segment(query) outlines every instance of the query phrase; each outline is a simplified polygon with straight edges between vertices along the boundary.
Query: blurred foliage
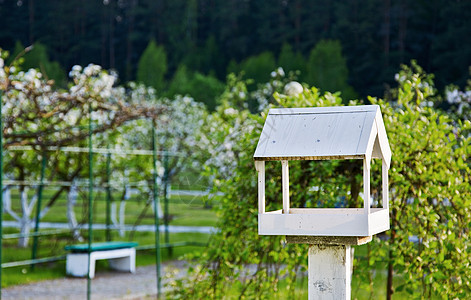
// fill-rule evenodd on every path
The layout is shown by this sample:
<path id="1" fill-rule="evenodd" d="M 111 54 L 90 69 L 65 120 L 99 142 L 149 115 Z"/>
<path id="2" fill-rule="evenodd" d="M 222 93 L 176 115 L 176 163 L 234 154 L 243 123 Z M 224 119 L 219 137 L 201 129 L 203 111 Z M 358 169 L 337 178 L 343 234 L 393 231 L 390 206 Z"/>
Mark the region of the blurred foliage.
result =
<path id="1" fill-rule="evenodd" d="M 56 61 L 50 61 L 47 51 L 47 47 L 43 44 L 38 42 L 33 45 L 26 51 L 24 46 L 18 41 L 16 41 L 14 49 L 8 63 L 11 63 L 16 56 L 21 62 L 22 69 L 27 70 L 31 68 L 35 68 L 39 70 L 44 76 L 46 80 L 52 79 L 57 87 L 66 87 L 67 81 L 67 77 L 63 69 L 60 64 Z"/>
<path id="2" fill-rule="evenodd" d="M 19 60 L 8 66 L 3 63 L 7 56 L 3 51 L 0 55 L 0 86 L 4 92 L 2 112 L 5 117 L 5 147 L 16 145 L 33 145 L 37 152 L 23 153 L 8 153 L 6 157 L 7 175 L 15 179 L 37 178 L 39 169 L 38 157 L 45 146 L 84 145 L 87 136 L 88 108 L 93 107 L 94 132 L 94 143 L 102 148 L 110 143 L 123 148 L 149 149 L 152 126 L 157 125 L 159 150 L 177 152 L 186 159 L 169 161 L 173 172 L 184 170 L 183 162 L 203 171 L 214 185 L 214 191 L 224 195 L 217 209 L 220 219 L 219 230 L 212 238 L 208 250 L 198 257 L 199 266 L 190 270 L 189 277 L 169 283 L 175 289 L 170 296 L 177 298 L 224 298 L 229 291 L 241 298 L 270 298 L 279 288 L 280 279 L 285 278 L 284 286 L 292 299 L 296 297 L 295 283 L 306 267 L 306 245 L 286 245 L 281 237 L 257 235 L 257 196 L 256 175 L 252 158 L 268 109 L 272 107 L 306 107 L 343 105 L 342 95 L 304 86 L 300 94 L 283 95 L 283 87 L 297 75 L 274 67 L 274 56 L 267 52 L 241 63 L 247 73 L 230 74 L 217 102 L 206 102 L 216 105 L 215 111 L 208 113 L 203 105 L 186 96 L 159 100 L 154 89 L 141 85 L 116 86 L 117 75 L 94 65 L 71 68 L 71 81 L 66 90 L 58 91 L 35 69 L 23 71 Z M 377 264 L 387 264 L 389 281 L 388 293 L 403 290 L 415 298 L 466 298 L 471 291 L 470 244 L 471 145 L 468 89 L 461 91 L 455 86 L 449 86 L 446 101 L 451 104 L 447 111 L 441 105 L 444 101 L 435 88 L 433 77 L 413 61 L 410 66 L 402 66 L 396 77 L 397 87 L 388 90 L 386 100 L 369 97 L 368 101 L 381 107 L 393 154 L 390 176 L 391 230 L 370 242 L 367 258 L 356 261 L 354 276 L 359 276 L 364 286 L 374 296 L 371 280 Z M 342 197 L 350 208 L 361 204 L 361 164 L 357 161 L 292 162 L 290 177 L 292 207 L 335 206 Z M 129 176 L 143 183 L 143 192 L 149 194 L 150 160 L 144 163 L 115 156 L 117 169 L 111 178 L 119 180 Z M 50 159 L 49 179 L 55 174 L 64 180 L 72 180 L 87 171 L 79 154 Z M 281 208 L 281 172 L 278 164 L 267 162 L 266 185 L 267 210 Z M 183 66 L 172 88 L 176 91 L 183 85 L 194 86 L 190 93 L 196 93 L 199 85 L 208 87 L 219 86 L 213 77 L 186 71 Z M 325 59 L 344 63 L 339 43 L 328 42 L 314 51 L 310 60 L 313 66 Z M 159 84 L 163 84 L 166 67 L 164 50 L 151 42 L 144 69 L 155 63 L 160 67 Z M 339 86 L 346 84 L 346 66 L 329 75 L 340 77 Z M 95 158 L 100 169 L 106 164 L 105 157 Z M 379 174 L 379 164 L 373 164 L 373 173 Z M 161 121 L 153 125 L 142 117 Z M 159 163 L 157 172 L 162 180 L 163 170 Z M 378 178 L 373 178 L 372 187 L 379 186 Z M 348 105 L 358 105 L 359 101 L 350 101 Z M 371 188 L 375 198 L 379 191 Z M 401 281 L 392 280 L 394 276 L 400 277 Z M 265 67 L 268 74 L 259 73 Z M 246 266 L 254 267 L 247 273 Z"/>
<path id="3" fill-rule="evenodd" d="M 303 56 L 300 52 L 295 52 L 290 44 L 284 43 L 282 46 L 281 51 L 278 57 L 278 66 L 283 68 L 286 72 L 293 71 L 298 71 L 305 76 L 306 72 L 306 62 Z"/>
<path id="4" fill-rule="evenodd" d="M 39 42 L 46 44 L 51 61 L 58 61 L 67 71 L 74 65 L 100 64 L 107 69 L 113 69 L 120 73 L 122 82 L 136 80 L 136 70 L 140 57 L 152 39 L 164 47 L 169 55 L 167 65 L 171 78 L 179 65 L 184 64 L 193 71 L 213 75 L 223 82 L 230 60 L 239 62 L 269 50 L 276 56 L 281 52 L 284 44 L 291 45 L 295 53 L 301 53 L 306 59 L 313 48 L 322 40 L 340 40 L 349 72 L 347 81 L 361 97 L 383 95 L 385 85 L 392 86 L 400 64 L 415 59 L 430 73 L 436 74 L 436 81 L 439 88 L 452 83 L 463 89 L 468 77 L 468 68 L 471 64 L 471 19 L 467 12 L 471 11 L 471 2 L 439 0 L 429 1 L 390 1 L 376 0 L 352 1 L 298 0 L 234 1 L 210 0 L 116 0 L 94 1 L 72 0 L 66 1 L 43 0 L 39 1 L 0 1 L 0 47 L 13 51 L 17 39 L 25 46 Z"/>
<path id="5" fill-rule="evenodd" d="M 213 76 L 189 71 L 185 65 L 180 65 L 173 79 L 170 84 L 167 94 L 170 98 L 176 95 L 189 95 L 197 101 L 204 103 L 209 110 L 213 111 L 217 105 L 218 98 L 224 89 L 224 84 Z"/>
<path id="6" fill-rule="evenodd" d="M 451 118 L 433 107 L 435 92 L 432 76 L 426 74 L 414 62 L 411 67 L 403 66 L 397 77 L 398 87 L 391 91 L 391 102 L 369 97 L 370 103 L 380 104 L 393 154 L 390 176 L 390 206 L 391 230 L 374 238 L 370 244 L 366 259 L 355 260 L 354 276 L 359 276 L 362 287 L 370 292 L 370 297 L 375 297 L 372 281 L 377 266 L 386 264 L 392 285 L 387 286 L 389 296 L 396 290 L 406 292 L 413 298 L 466 298 L 471 291 L 470 245 L 471 203 L 470 164 L 471 140 L 471 122 Z M 266 108 L 259 114 L 252 114 L 240 104 L 240 95 L 246 93 L 247 89 L 243 81 L 234 81 L 230 93 L 225 93 L 220 107 L 210 116 L 211 122 L 207 131 L 212 140 L 211 153 L 216 158 L 208 162 L 206 172 L 215 179 L 215 190 L 223 193 L 221 205 L 217 209 L 220 218 L 219 231 L 212 237 L 208 250 L 199 257 L 187 257 L 197 261 L 198 267 L 190 269 L 188 278 L 173 281 L 168 285 L 175 289 L 169 296 L 176 299 L 225 298 L 270 299 L 278 293 L 280 278 L 284 278 L 289 297 L 296 298 L 295 281 L 307 268 L 307 245 L 285 244 L 281 236 L 259 236 L 257 232 L 257 194 L 256 175 L 252 158 L 267 112 Z M 354 207 L 362 202 L 357 192 L 361 187 L 361 165 L 356 162 L 346 161 L 319 162 L 301 161 L 290 164 L 290 200 L 293 207 L 333 206 L 342 196 L 347 198 L 349 206 Z M 321 93 L 315 88 L 305 89 L 303 93 L 291 96 L 275 93 L 271 107 L 305 107 L 341 105 L 342 101 L 338 94 Z M 281 171 L 277 162 L 268 162 L 266 172 L 266 192 L 267 210 L 281 209 Z M 372 191 L 374 198 L 378 197 L 380 183 L 378 178 L 373 178 Z M 372 174 L 380 174 L 380 164 L 375 163 Z M 403 279 L 393 281 L 393 276 Z M 226 162 L 223 166 L 216 161 Z"/>
<path id="7" fill-rule="evenodd" d="M 167 55 L 165 50 L 163 46 L 161 45 L 158 46 L 154 40 L 151 40 L 141 56 L 139 60 L 136 77 L 138 82 L 142 83 L 147 86 L 152 87 L 156 89 L 158 93 L 162 94 L 164 87 L 164 77 L 167 71 Z"/>
<path id="8" fill-rule="evenodd" d="M 253 79 L 253 84 L 249 84 L 249 90 L 253 90 L 256 88 L 256 84 L 263 83 L 269 81 L 270 77 L 270 72 L 276 69 L 276 62 L 273 53 L 267 51 L 254 56 L 249 57 L 240 63 L 236 70 L 230 70 L 230 72 L 243 72 L 246 79 Z"/>
<path id="9" fill-rule="evenodd" d="M 342 54 L 342 48 L 339 40 L 321 40 L 311 51 L 309 57 L 307 66 L 306 81 L 309 84 L 317 87 L 324 91 L 328 91 L 332 92 L 341 91 L 343 98 L 344 99 L 348 100 L 356 98 L 356 94 L 352 87 L 348 83 L 348 70 L 346 60 Z"/>

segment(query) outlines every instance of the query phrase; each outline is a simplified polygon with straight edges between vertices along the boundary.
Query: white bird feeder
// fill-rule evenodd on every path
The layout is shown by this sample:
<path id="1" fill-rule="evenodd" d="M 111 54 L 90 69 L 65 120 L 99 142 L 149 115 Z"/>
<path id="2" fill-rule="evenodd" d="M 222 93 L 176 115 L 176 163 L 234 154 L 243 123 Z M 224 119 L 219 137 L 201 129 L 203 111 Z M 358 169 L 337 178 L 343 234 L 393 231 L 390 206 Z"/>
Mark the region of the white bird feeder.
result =
<path id="1" fill-rule="evenodd" d="M 371 236 L 389 229 L 388 184 L 388 171 L 391 159 L 391 152 L 379 106 L 375 105 L 355 106 L 271 109 L 265 122 L 254 156 L 256 168 L 258 172 L 258 200 L 259 206 L 258 225 L 259 235 L 336 236 L 353 236 L 360 237 Z M 363 159 L 363 208 L 291 208 L 289 197 L 289 180 L 288 161 L 293 160 L 338 160 L 341 159 Z M 283 210 L 265 211 L 265 161 L 281 161 L 282 169 L 282 188 Z M 382 208 L 371 208 L 370 183 L 370 163 L 372 158 L 382 159 Z"/>
<path id="2" fill-rule="evenodd" d="M 388 182 L 388 174 L 391 158 L 391 152 L 379 106 L 375 105 L 358 106 L 270 109 L 254 155 L 256 169 L 258 173 L 258 230 L 260 235 L 286 235 L 287 242 L 311 244 L 308 255 L 308 273 L 309 299 L 351 299 L 351 278 L 353 266 L 353 250 L 350 245 L 358 245 L 370 242 L 371 236 L 389 229 Z M 288 161 L 293 160 L 333 160 L 336 159 L 363 159 L 363 208 L 290 208 L 289 176 Z M 275 211 L 265 211 L 265 161 L 281 161 L 282 171 L 282 193 L 283 209 Z M 382 208 L 371 208 L 370 181 L 370 165 L 372 158 L 382 159 Z"/>

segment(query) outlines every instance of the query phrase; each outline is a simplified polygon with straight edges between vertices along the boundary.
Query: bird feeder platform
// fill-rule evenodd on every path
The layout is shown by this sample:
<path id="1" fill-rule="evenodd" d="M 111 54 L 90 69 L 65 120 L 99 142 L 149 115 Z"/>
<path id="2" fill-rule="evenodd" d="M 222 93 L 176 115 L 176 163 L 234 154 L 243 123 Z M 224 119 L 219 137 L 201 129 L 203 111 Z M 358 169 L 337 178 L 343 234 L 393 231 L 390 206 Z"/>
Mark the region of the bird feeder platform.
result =
<path id="1" fill-rule="evenodd" d="M 254 155 L 255 165 L 258 175 L 258 230 L 260 235 L 313 236 L 334 236 L 368 237 L 389 229 L 388 176 L 391 158 L 391 152 L 379 106 L 375 105 L 357 106 L 270 109 Z M 341 159 L 363 159 L 363 208 L 291 208 L 289 198 L 289 160 L 338 160 Z M 265 161 L 281 161 L 283 210 L 265 211 Z M 371 161 L 373 158 L 382 159 L 382 207 L 371 209 L 370 182 Z"/>

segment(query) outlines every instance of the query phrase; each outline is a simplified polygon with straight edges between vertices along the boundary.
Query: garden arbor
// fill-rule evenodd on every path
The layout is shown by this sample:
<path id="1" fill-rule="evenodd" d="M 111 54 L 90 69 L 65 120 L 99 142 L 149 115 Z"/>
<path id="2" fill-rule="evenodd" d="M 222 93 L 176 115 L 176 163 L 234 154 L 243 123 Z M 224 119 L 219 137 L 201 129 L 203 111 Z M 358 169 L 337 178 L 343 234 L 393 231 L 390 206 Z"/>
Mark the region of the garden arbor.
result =
<path id="1" fill-rule="evenodd" d="M 328 294 L 335 298 L 350 298 L 351 260 L 348 254 L 351 245 L 364 243 L 371 240 L 371 236 L 389 229 L 388 180 L 388 171 L 391 159 L 391 152 L 379 106 L 375 105 L 359 106 L 270 109 L 254 155 L 255 163 L 258 174 L 258 230 L 260 235 L 286 235 L 288 242 L 306 243 L 320 246 L 333 245 L 327 252 L 315 246 L 310 248 L 309 257 L 309 298 L 324 297 Z M 291 208 L 289 198 L 290 194 L 288 161 L 293 160 L 338 160 L 341 159 L 363 159 L 363 208 Z M 265 161 L 281 161 L 282 171 L 282 193 L 283 209 L 274 211 L 265 211 Z M 382 159 L 382 207 L 371 209 L 370 176 L 372 158 Z M 328 265 L 340 263 L 340 268 L 318 267 L 329 261 Z M 341 270 L 342 274 L 332 273 L 332 269 Z M 317 263 L 316 273 L 312 271 Z M 326 278 L 334 278 L 333 282 Z M 343 290 L 343 282 L 347 283 Z M 334 279 L 342 278 L 340 282 Z M 335 259 L 345 257 L 339 261 Z"/>

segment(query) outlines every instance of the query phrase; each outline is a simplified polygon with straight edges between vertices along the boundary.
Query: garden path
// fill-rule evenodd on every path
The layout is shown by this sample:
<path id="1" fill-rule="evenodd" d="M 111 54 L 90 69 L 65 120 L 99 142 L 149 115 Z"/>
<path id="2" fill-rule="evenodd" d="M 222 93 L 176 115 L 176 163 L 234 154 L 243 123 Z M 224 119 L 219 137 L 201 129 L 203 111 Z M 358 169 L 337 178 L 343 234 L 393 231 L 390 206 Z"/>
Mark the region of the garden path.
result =
<path id="1" fill-rule="evenodd" d="M 135 274 L 126 273 L 122 273 L 114 271 L 97 271 L 96 276 L 92 281 L 92 294 L 91 299 L 154 299 L 157 293 L 156 284 L 156 271 L 155 264 L 151 266 L 138 267 Z M 2 299 L 30 299 L 49 300 L 69 299 L 73 300 L 78 299 L 86 299 L 87 293 L 87 280 L 83 278 L 71 278 L 67 278 L 43 281 L 25 285 L 20 285 L 2 289 Z M 167 282 L 173 278 L 180 278 L 186 275 L 185 261 L 170 261 L 162 264 L 163 283 Z"/>

